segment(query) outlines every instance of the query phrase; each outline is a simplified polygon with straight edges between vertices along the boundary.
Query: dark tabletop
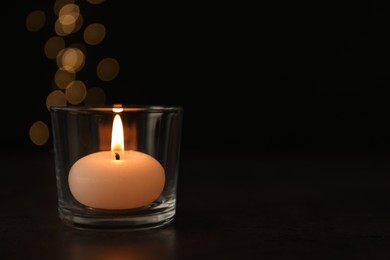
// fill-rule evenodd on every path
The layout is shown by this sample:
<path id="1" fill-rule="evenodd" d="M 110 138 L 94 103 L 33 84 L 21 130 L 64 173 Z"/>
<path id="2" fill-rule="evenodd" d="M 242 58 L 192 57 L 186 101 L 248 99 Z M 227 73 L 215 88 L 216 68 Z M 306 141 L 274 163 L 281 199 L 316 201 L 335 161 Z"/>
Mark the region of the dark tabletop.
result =
<path id="1" fill-rule="evenodd" d="M 120 232 L 75 230 L 64 226 L 58 217 L 53 155 L 49 153 L 39 153 L 3 154 L 1 159 L 0 204 L 0 259 L 195 259 L 390 259 L 390 156 L 385 154 L 316 154 L 272 153 L 268 154 L 198 153 L 182 155 L 179 176 L 177 213 L 172 223 L 164 227 L 146 231 Z"/>

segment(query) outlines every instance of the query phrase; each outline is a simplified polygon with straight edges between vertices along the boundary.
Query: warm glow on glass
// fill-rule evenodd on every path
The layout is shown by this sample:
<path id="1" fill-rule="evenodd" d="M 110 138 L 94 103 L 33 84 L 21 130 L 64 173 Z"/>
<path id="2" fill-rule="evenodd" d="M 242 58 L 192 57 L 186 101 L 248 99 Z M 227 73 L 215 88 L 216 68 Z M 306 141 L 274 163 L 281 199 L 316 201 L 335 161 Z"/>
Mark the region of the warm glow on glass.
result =
<path id="1" fill-rule="evenodd" d="M 89 3 L 94 4 L 100 4 L 104 2 L 104 0 L 87 0 Z"/>
<path id="2" fill-rule="evenodd" d="M 116 114 L 114 118 L 112 130 L 111 147 L 111 152 L 115 154 L 116 152 L 120 154 L 120 155 L 123 153 L 124 149 L 124 135 L 123 126 L 121 118 L 119 114 Z"/>
<path id="3" fill-rule="evenodd" d="M 67 101 L 64 93 L 60 90 L 54 90 L 47 96 L 46 101 L 46 106 L 49 111 L 51 106 L 66 105 Z"/>
<path id="4" fill-rule="evenodd" d="M 65 89 L 69 84 L 70 82 L 74 81 L 76 76 L 75 73 L 72 73 L 64 70 L 58 69 L 55 74 L 54 79 L 54 81 L 57 87 L 61 89 Z"/>
<path id="5" fill-rule="evenodd" d="M 108 81 L 112 80 L 118 75 L 119 71 L 119 64 L 117 60 L 113 58 L 106 58 L 102 60 L 101 60 L 98 65 L 97 68 L 97 74 L 99 78 L 103 81 Z"/>
<path id="6" fill-rule="evenodd" d="M 99 23 L 94 23 L 87 26 L 84 31 L 84 41 L 88 44 L 92 45 L 96 45 L 103 41 L 104 37 L 105 37 L 106 31 L 104 25 L 103 25 Z"/>
<path id="7" fill-rule="evenodd" d="M 85 62 L 85 58 L 84 54 L 80 49 L 76 48 L 67 48 L 61 51 L 60 51 L 58 55 L 57 56 L 57 64 L 60 69 L 73 73 L 80 71 L 83 67 Z"/>
<path id="8" fill-rule="evenodd" d="M 76 104 L 80 104 L 85 98 L 87 93 L 87 89 L 85 85 L 82 81 L 78 80 L 71 82 L 66 88 L 65 92 L 65 96 L 68 102 L 74 105 Z"/>
<path id="9" fill-rule="evenodd" d="M 45 54 L 49 59 L 55 59 L 58 54 L 60 50 L 64 49 L 65 45 L 65 43 L 62 37 L 55 36 L 50 38 L 46 41 L 44 48 Z"/>
<path id="10" fill-rule="evenodd" d="M 114 104 L 113 107 L 113 112 L 119 113 L 123 111 L 123 109 L 122 104 Z"/>
<path id="11" fill-rule="evenodd" d="M 113 112 L 119 113 L 123 111 L 123 108 L 113 108 Z"/>
<path id="12" fill-rule="evenodd" d="M 103 89 L 99 87 L 93 87 L 88 89 L 86 99 L 85 97 L 84 103 L 89 106 L 100 105 L 104 105 L 106 97 Z"/>
<path id="13" fill-rule="evenodd" d="M 30 32 L 35 32 L 41 30 L 44 25 L 46 20 L 46 16 L 44 12 L 40 10 L 36 10 L 27 15 L 25 23 L 26 25 L 27 30 Z"/>
<path id="14" fill-rule="evenodd" d="M 47 141 L 49 137 L 49 129 L 47 125 L 43 122 L 41 121 L 37 121 L 31 125 L 29 132 L 29 136 L 31 141 L 35 144 L 40 146 L 45 144 Z"/>

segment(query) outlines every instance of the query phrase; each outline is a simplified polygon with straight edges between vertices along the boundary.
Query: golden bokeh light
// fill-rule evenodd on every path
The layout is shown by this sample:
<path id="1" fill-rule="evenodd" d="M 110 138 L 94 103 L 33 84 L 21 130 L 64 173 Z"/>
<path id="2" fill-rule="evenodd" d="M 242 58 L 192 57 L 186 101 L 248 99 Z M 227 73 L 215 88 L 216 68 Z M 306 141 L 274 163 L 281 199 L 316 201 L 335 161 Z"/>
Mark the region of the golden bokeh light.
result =
<path id="1" fill-rule="evenodd" d="M 85 5 L 73 0 L 56 0 L 52 2 L 55 16 L 51 22 L 52 30 L 54 29 L 52 37 L 48 38 L 44 45 L 44 52 L 47 58 L 55 60 L 58 68 L 54 75 L 54 79 L 51 84 L 53 88 L 46 98 L 46 108 L 50 111 L 50 106 L 57 106 L 76 105 L 84 102 L 85 106 L 95 106 L 104 105 L 106 101 L 106 96 L 104 90 L 98 87 L 87 88 L 84 82 L 78 79 L 79 73 L 84 67 L 86 63 L 87 46 L 100 44 L 106 38 L 106 28 L 102 23 L 95 22 L 84 27 L 84 18 L 79 9 Z M 103 81 L 110 81 L 117 77 L 119 70 L 119 64 L 117 60 L 113 58 L 105 58 L 100 61 L 96 68 L 96 72 L 99 79 Z M 40 146 L 46 143 L 49 137 L 49 128 L 43 121 L 36 121 L 30 128 L 29 136 L 33 143 Z M 40 10 L 35 10 L 26 16 L 25 24 L 28 31 L 33 32 L 41 30 L 45 25 L 49 19 L 44 11 Z M 85 29 L 82 35 L 84 42 L 72 42 L 73 37 L 79 37 L 81 29 Z M 86 0 L 89 4 L 96 5 L 103 3 L 106 0 Z"/>
<path id="2" fill-rule="evenodd" d="M 71 16 L 61 19 L 67 23 L 62 23 L 60 18 L 56 20 L 54 27 L 56 34 L 60 36 L 65 36 L 70 34 L 75 33 L 82 27 L 83 23 L 83 17 L 80 13 L 77 20 L 74 20 Z"/>
<path id="3" fill-rule="evenodd" d="M 84 101 L 85 98 L 87 94 L 87 89 L 85 85 L 82 81 L 78 80 L 74 80 L 76 81 L 72 81 L 66 88 L 65 93 L 66 98 L 68 102 L 74 105 L 79 104 Z"/>
<path id="4" fill-rule="evenodd" d="M 74 15 L 63 15 L 58 18 L 59 23 L 65 26 L 72 25 L 72 27 L 75 27 L 76 22 L 78 17 L 78 14 L 77 17 Z"/>
<path id="5" fill-rule="evenodd" d="M 69 84 L 70 82 L 74 81 L 76 77 L 75 73 L 72 73 L 64 70 L 58 69 L 55 74 L 54 79 L 54 81 L 57 87 L 61 89 L 65 89 Z"/>
<path id="6" fill-rule="evenodd" d="M 100 4 L 104 2 L 104 0 L 87 0 L 89 3 L 94 4 Z"/>
<path id="7" fill-rule="evenodd" d="M 44 48 L 45 54 L 49 59 L 55 59 L 60 51 L 65 48 L 65 43 L 63 38 L 58 36 L 55 36 L 50 38 L 46 41 Z"/>
<path id="8" fill-rule="evenodd" d="M 106 58 L 102 60 L 101 60 L 98 65 L 97 68 L 97 74 L 99 78 L 103 81 L 108 81 L 112 80 L 118 75 L 119 71 L 119 64 L 117 60 L 113 58 Z"/>
<path id="9" fill-rule="evenodd" d="M 65 36 L 71 34 L 74 30 L 76 26 L 76 24 L 65 25 L 61 24 L 59 20 L 57 19 L 54 26 L 55 31 L 58 36 Z"/>
<path id="10" fill-rule="evenodd" d="M 87 92 L 87 95 L 84 101 L 85 105 L 90 106 L 104 105 L 105 103 L 106 98 L 105 93 L 103 89 L 99 87 L 91 87 L 93 88 L 89 88 Z"/>
<path id="11" fill-rule="evenodd" d="M 32 11 L 31 13 L 27 15 L 25 23 L 26 27 L 29 32 L 34 32 L 38 31 L 43 28 L 44 25 L 46 21 L 46 17 L 45 13 L 41 10 L 34 10 L 36 11 Z"/>
<path id="12" fill-rule="evenodd" d="M 67 103 L 67 101 L 64 92 L 60 90 L 54 90 L 47 96 L 46 101 L 46 106 L 49 111 L 51 106 L 57 106 L 66 105 Z"/>
<path id="13" fill-rule="evenodd" d="M 78 5 L 71 3 L 72 4 L 67 4 L 62 7 L 59 12 L 58 16 L 58 20 L 62 25 L 66 25 L 75 24 L 80 14 L 80 10 Z"/>
<path id="14" fill-rule="evenodd" d="M 105 36 L 106 32 L 104 25 L 103 25 L 99 23 L 94 23 L 87 26 L 84 31 L 84 40 L 87 44 L 92 45 L 96 45 L 102 42 Z"/>
<path id="15" fill-rule="evenodd" d="M 31 126 L 29 130 L 29 136 L 31 141 L 35 144 L 39 146 L 44 145 L 47 141 L 49 137 L 49 129 L 47 125 L 44 122 L 40 121 L 35 121 Z"/>
<path id="16" fill-rule="evenodd" d="M 76 48 L 67 48 L 60 51 L 57 56 L 57 66 L 62 70 L 63 70 L 67 71 L 71 73 L 75 73 L 81 70 L 83 67 L 85 63 L 85 58 L 84 54 L 80 49 Z"/>
<path id="17" fill-rule="evenodd" d="M 80 13 L 80 10 L 79 6 L 73 3 L 67 3 L 61 7 L 58 13 L 58 18 L 55 23 L 55 31 L 57 35 L 62 36 L 68 35 L 76 32 L 81 28 L 83 21 L 82 17 Z"/>
<path id="18" fill-rule="evenodd" d="M 68 4 L 72 4 L 76 1 L 72 0 L 56 0 L 54 4 L 53 9 L 54 13 L 58 16 L 60 12 L 61 8 Z"/>

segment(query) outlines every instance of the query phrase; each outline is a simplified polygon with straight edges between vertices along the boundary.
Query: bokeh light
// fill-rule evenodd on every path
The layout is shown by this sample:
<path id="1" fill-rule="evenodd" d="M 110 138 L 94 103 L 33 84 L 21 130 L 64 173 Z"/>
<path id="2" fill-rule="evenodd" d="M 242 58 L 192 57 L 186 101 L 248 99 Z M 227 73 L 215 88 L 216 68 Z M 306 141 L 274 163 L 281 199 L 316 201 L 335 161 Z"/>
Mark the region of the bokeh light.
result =
<path id="1" fill-rule="evenodd" d="M 60 23 L 61 22 L 57 19 L 55 23 L 54 29 L 55 29 L 56 34 L 60 36 L 64 36 L 68 35 L 72 33 L 76 26 L 75 24 L 71 24 L 66 26 Z"/>
<path id="2" fill-rule="evenodd" d="M 49 137 L 49 129 L 47 125 L 44 122 L 40 121 L 35 121 L 31 126 L 29 130 L 29 136 L 31 141 L 35 144 L 39 146 L 41 146 L 45 144 L 48 141 Z"/>
<path id="3" fill-rule="evenodd" d="M 61 89 L 65 89 L 68 86 L 70 82 L 74 81 L 76 77 L 75 73 L 69 72 L 64 70 L 58 69 L 55 74 L 54 79 L 54 81 L 57 87 Z"/>
<path id="4" fill-rule="evenodd" d="M 117 60 L 113 58 L 106 58 L 102 60 L 101 60 L 98 65 L 97 68 L 97 74 L 99 78 L 103 81 L 108 81 L 112 80 L 118 75 L 119 71 L 119 64 Z"/>
<path id="5" fill-rule="evenodd" d="M 49 38 L 46 42 L 44 47 L 45 55 L 50 59 L 55 59 L 60 51 L 63 49 L 64 49 L 65 45 L 64 39 L 61 37 L 56 36 Z"/>
<path id="6" fill-rule="evenodd" d="M 66 105 L 67 103 L 67 101 L 64 92 L 60 90 L 54 90 L 47 96 L 46 101 L 46 106 L 49 111 L 51 106 L 57 106 Z"/>
<path id="7" fill-rule="evenodd" d="M 38 31 L 43 28 L 44 25 L 46 21 L 46 17 L 45 13 L 41 10 L 36 10 L 27 15 L 25 23 L 26 25 L 27 30 L 30 32 L 34 32 Z"/>
<path id="8" fill-rule="evenodd" d="M 56 34 L 60 36 L 65 36 L 70 34 L 75 33 L 82 27 L 83 21 L 83 17 L 81 14 L 77 17 L 79 18 L 72 23 L 69 22 L 74 20 L 73 19 L 72 16 L 68 16 L 71 17 L 62 19 L 68 23 L 62 23 L 60 19 L 60 18 L 56 20 L 54 27 Z"/>
<path id="9" fill-rule="evenodd" d="M 85 58 L 84 54 L 80 49 L 76 48 L 67 48 L 60 51 L 57 56 L 57 65 L 60 69 L 73 73 L 80 71 L 83 67 L 85 63 Z"/>
<path id="10" fill-rule="evenodd" d="M 87 26 L 84 31 L 84 40 L 87 44 L 92 45 L 96 45 L 102 42 L 105 36 L 106 32 L 104 25 L 103 25 L 99 23 L 94 23 Z"/>
<path id="11" fill-rule="evenodd" d="M 59 19 L 62 24 L 68 24 L 73 23 L 77 20 L 79 15 L 80 15 L 80 9 L 78 5 L 73 3 L 69 3 L 61 7 L 61 8 L 58 14 Z"/>
<path id="12" fill-rule="evenodd" d="M 72 0 L 56 0 L 54 4 L 53 9 L 54 13 L 58 16 L 60 11 L 62 7 L 68 4 L 72 4 L 76 1 Z"/>
<path id="13" fill-rule="evenodd" d="M 106 28 L 103 24 L 96 22 L 84 26 L 84 20 L 79 7 L 75 0 L 55 0 L 53 3 L 53 11 L 56 16 L 53 21 L 54 35 L 45 42 L 44 49 L 44 53 L 48 59 L 55 59 L 58 69 L 55 73 L 53 83 L 53 88 L 46 98 L 46 107 L 49 111 L 51 106 L 57 106 L 76 105 L 83 102 L 87 106 L 95 106 L 104 105 L 106 101 L 106 96 L 103 88 L 97 87 L 87 88 L 85 83 L 81 80 L 75 80 L 79 76 L 78 72 L 82 70 L 86 62 L 87 46 L 93 45 L 97 45 L 103 42 L 106 36 Z M 100 61 L 96 68 L 96 72 L 99 79 L 103 81 L 110 81 L 117 77 L 119 70 L 119 64 L 117 60 L 113 58 L 105 58 Z M 30 127 L 30 138 L 36 145 L 44 145 L 49 137 L 49 129 L 43 121 L 38 121 Z M 47 21 L 46 13 L 41 10 L 35 10 L 26 16 L 26 27 L 28 31 L 34 32 L 42 29 Z M 106 1 L 104 0 L 87 0 L 87 2 L 93 5 L 97 5 Z M 84 42 L 73 42 L 74 37 L 83 37 Z M 82 27 L 84 30 L 82 35 L 76 34 Z"/>
<path id="14" fill-rule="evenodd" d="M 77 32 L 81 27 L 83 22 L 82 23 L 83 20 L 81 15 L 79 6 L 73 3 L 70 3 L 63 5 L 60 9 L 58 14 L 58 18 L 55 23 L 55 30 L 57 35 L 62 36 Z"/>
<path id="15" fill-rule="evenodd" d="M 65 93 L 66 98 L 68 102 L 74 105 L 79 104 L 84 100 L 87 94 L 87 89 L 84 83 L 80 80 L 74 80 L 76 81 L 72 81 L 66 88 Z"/>
<path id="16" fill-rule="evenodd" d="M 105 103 L 106 98 L 105 93 L 103 89 L 99 87 L 91 87 L 93 88 L 89 88 L 87 92 L 87 95 L 84 101 L 84 104 L 88 106 L 93 106 L 104 105 Z"/>

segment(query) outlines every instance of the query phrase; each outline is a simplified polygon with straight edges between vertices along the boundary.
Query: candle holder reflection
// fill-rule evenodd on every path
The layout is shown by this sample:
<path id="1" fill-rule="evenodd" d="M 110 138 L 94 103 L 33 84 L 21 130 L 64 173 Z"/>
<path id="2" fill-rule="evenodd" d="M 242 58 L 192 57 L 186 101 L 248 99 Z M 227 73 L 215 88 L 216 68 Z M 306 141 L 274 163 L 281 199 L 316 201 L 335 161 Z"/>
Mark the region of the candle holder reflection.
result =
<path id="1" fill-rule="evenodd" d="M 60 250 L 61 254 L 61 259 L 68 260 L 84 259 L 105 260 L 109 260 L 113 259 L 118 260 L 129 260 L 127 259 L 139 260 L 175 259 L 176 243 L 176 237 L 175 230 L 171 227 L 164 229 L 153 230 L 155 232 L 143 231 L 137 232 L 137 236 L 109 236 L 105 233 L 96 233 L 85 236 L 73 232 L 64 232 L 62 238 Z"/>
<path id="2" fill-rule="evenodd" d="M 59 217 L 65 225 L 81 229 L 104 228 L 129 230 L 155 228 L 169 223 L 173 220 L 176 209 L 176 191 L 180 150 L 182 107 L 127 106 L 123 106 L 119 112 L 114 107 L 80 107 L 58 106 L 51 108 L 51 113 L 57 186 Z"/>

